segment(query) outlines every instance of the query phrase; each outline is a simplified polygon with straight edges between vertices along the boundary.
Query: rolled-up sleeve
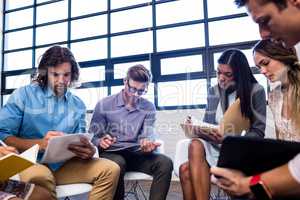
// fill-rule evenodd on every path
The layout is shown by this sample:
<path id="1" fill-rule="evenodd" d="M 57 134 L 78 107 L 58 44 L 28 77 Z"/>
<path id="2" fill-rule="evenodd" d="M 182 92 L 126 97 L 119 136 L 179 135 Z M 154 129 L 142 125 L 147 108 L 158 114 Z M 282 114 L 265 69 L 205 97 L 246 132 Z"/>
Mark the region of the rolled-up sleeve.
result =
<path id="1" fill-rule="evenodd" d="M 104 105 L 102 101 L 98 102 L 94 110 L 89 129 L 89 133 L 95 134 L 92 140 L 92 141 L 94 145 L 98 146 L 100 138 L 102 137 L 105 132 L 107 126 L 107 122 L 104 111 L 103 107 Z"/>
<path id="2" fill-rule="evenodd" d="M 156 108 L 155 110 L 154 104 L 151 109 L 152 110 L 146 111 L 148 112 L 145 117 L 141 131 L 141 133 L 138 138 L 139 140 L 147 138 L 151 140 L 155 140 L 156 139 L 155 130 L 156 112 Z"/>
<path id="3" fill-rule="evenodd" d="M 288 164 L 289 170 L 294 179 L 300 184 L 300 153 L 296 156 L 290 161 L 289 162 Z"/>
<path id="4" fill-rule="evenodd" d="M 15 90 L 8 100 L 6 104 L 4 106 L 0 111 L 0 122 L 1 120 L 0 127 L 0 139 L 3 140 L 10 136 L 17 136 L 21 125 L 24 113 L 24 109 L 25 105 L 23 97 L 26 95 L 22 94 L 22 89 L 17 89 L 19 90 Z"/>
<path id="5" fill-rule="evenodd" d="M 75 130 L 75 133 L 82 133 L 86 132 L 86 110 L 84 104 L 79 110 L 78 112 L 80 112 L 80 116 L 79 120 L 78 125 Z"/>

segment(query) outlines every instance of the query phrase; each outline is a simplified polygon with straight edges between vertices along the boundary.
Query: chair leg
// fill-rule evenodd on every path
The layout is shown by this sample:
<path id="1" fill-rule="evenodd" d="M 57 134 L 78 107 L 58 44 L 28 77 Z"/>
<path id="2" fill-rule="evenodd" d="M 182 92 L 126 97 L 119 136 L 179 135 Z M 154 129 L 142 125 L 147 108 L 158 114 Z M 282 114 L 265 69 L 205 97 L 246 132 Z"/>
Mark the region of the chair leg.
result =
<path id="1" fill-rule="evenodd" d="M 138 190 L 137 185 L 138 187 L 138 181 L 135 181 L 133 190 L 134 190 L 133 194 L 134 194 L 136 200 L 139 200 L 138 192 L 137 188 Z"/>
<path id="2" fill-rule="evenodd" d="M 124 198 L 125 199 L 126 199 L 130 200 L 129 195 L 130 194 L 134 195 L 135 199 L 137 199 L 135 193 L 136 181 L 134 181 L 131 185 L 130 189 L 126 192 L 125 191 Z"/>
<path id="3" fill-rule="evenodd" d="M 147 199 L 145 192 L 142 187 L 138 182 L 137 180 L 137 186 L 140 190 L 143 196 L 144 200 L 148 200 Z"/>
<path id="4" fill-rule="evenodd" d="M 134 181 L 131 186 L 129 190 L 125 193 L 124 198 L 129 200 L 128 197 L 129 194 L 132 194 L 134 196 L 135 200 L 140 200 L 139 195 L 139 191 L 140 189 L 140 193 L 141 193 L 144 200 L 148 200 L 147 199 L 145 192 L 142 187 L 138 182 L 139 181 Z"/>

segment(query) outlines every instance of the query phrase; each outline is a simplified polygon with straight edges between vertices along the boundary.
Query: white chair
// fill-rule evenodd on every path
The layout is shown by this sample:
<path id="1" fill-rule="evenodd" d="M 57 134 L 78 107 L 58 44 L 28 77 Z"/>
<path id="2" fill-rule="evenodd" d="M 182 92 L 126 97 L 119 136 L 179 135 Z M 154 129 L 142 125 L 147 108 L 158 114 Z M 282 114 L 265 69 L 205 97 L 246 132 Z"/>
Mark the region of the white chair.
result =
<path id="1" fill-rule="evenodd" d="M 132 172 L 126 172 L 124 178 L 125 181 L 131 181 L 132 183 L 129 190 L 125 192 L 124 199 L 130 199 L 129 196 L 132 195 L 133 195 L 136 200 L 139 200 L 139 193 L 141 194 L 144 200 L 146 200 L 148 199 L 146 194 L 144 190 L 140 184 L 139 181 L 143 181 L 148 180 L 152 181 L 153 179 L 153 177 L 147 174 L 140 172 L 130 171 Z M 155 141 L 161 144 L 161 146 L 157 148 L 157 152 L 163 154 L 164 152 L 164 142 L 161 140 L 157 140 Z"/>
<path id="2" fill-rule="evenodd" d="M 179 177 L 179 171 L 180 165 L 188 161 L 188 148 L 191 140 L 189 139 L 182 139 L 177 142 L 176 147 L 174 162 L 174 172 L 177 177 Z"/>
<path id="3" fill-rule="evenodd" d="M 72 184 L 60 185 L 56 186 L 56 191 L 58 200 L 59 199 L 68 200 L 72 199 L 69 197 L 74 196 L 81 195 L 89 192 L 92 190 L 92 186 L 91 184 L 83 183 L 78 183 L 76 184 Z"/>

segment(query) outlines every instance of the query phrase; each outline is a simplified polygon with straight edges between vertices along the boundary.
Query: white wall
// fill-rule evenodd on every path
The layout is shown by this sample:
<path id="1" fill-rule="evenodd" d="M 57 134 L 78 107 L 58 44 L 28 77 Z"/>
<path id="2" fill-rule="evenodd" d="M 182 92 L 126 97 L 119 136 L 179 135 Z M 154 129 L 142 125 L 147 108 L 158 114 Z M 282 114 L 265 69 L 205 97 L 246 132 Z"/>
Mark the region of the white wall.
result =
<path id="1" fill-rule="evenodd" d="M 173 159 L 174 157 L 176 144 L 180 139 L 184 139 L 185 137 L 180 125 L 185 119 L 187 115 L 191 115 L 201 120 L 203 117 L 204 113 L 204 109 L 195 109 L 193 110 L 181 110 L 163 111 L 159 111 L 157 114 L 157 119 L 156 128 L 162 140 L 164 141 L 165 145 L 165 153 Z M 268 108 L 267 113 L 267 118 L 266 137 L 270 138 L 274 138 L 275 136 L 275 132 L 272 114 Z"/>

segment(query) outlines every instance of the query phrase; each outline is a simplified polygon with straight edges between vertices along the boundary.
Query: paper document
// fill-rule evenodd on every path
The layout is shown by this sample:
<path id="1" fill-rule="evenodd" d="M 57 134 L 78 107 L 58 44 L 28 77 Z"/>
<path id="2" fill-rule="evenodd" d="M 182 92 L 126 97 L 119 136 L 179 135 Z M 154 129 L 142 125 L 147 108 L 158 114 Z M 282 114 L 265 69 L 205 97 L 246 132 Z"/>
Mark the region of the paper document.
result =
<path id="1" fill-rule="evenodd" d="M 201 123 L 193 124 L 188 123 L 180 124 L 182 128 L 184 131 L 186 137 L 191 138 L 201 138 L 207 140 L 211 140 L 208 136 L 210 132 L 212 132 L 216 130 L 220 126 L 203 122 L 199 122 Z"/>
<path id="2" fill-rule="evenodd" d="M 244 131 L 244 132 L 248 130 L 250 126 L 250 120 L 242 115 L 240 107 L 240 100 L 238 99 L 231 105 L 230 105 L 224 114 L 223 118 L 220 123 L 220 125 L 216 125 L 204 122 L 200 122 L 196 120 L 192 120 L 192 123 L 186 123 L 180 124 L 182 128 L 184 131 L 186 137 L 191 138 L 201 138 L 207 140 L 212 140 L 206 136 L 218 128 L 220 134 L 223 135 L 241 135 L 242 131 Z"/>
<path id="3" fill-rule="evenodd" d="M 0 158 L 0 182 L 4 181 L 10 178 L 10 177 L 19 173 L 25 169 L 35 164 L 36 162 L 38 151 L 40 146 L 36 144 L 21 154 L 17 154 L 13 153 L 6 155 Z"/>
<path id="4" fill-rule="evenodd" d="M 75 134 L 67 134 L 63 136 L 54 137 L 49 140 L 48 145 L 42 158 L 41 163 L 55 163 L 65 161 L 71 158 L 77 156 L 72 152 L 68 149 L 68 148 L 70 144 L 80 144 L 80 138 L 84 137 L 91 141 L 93 135 L 88 133 L 79 133 Z"/>

